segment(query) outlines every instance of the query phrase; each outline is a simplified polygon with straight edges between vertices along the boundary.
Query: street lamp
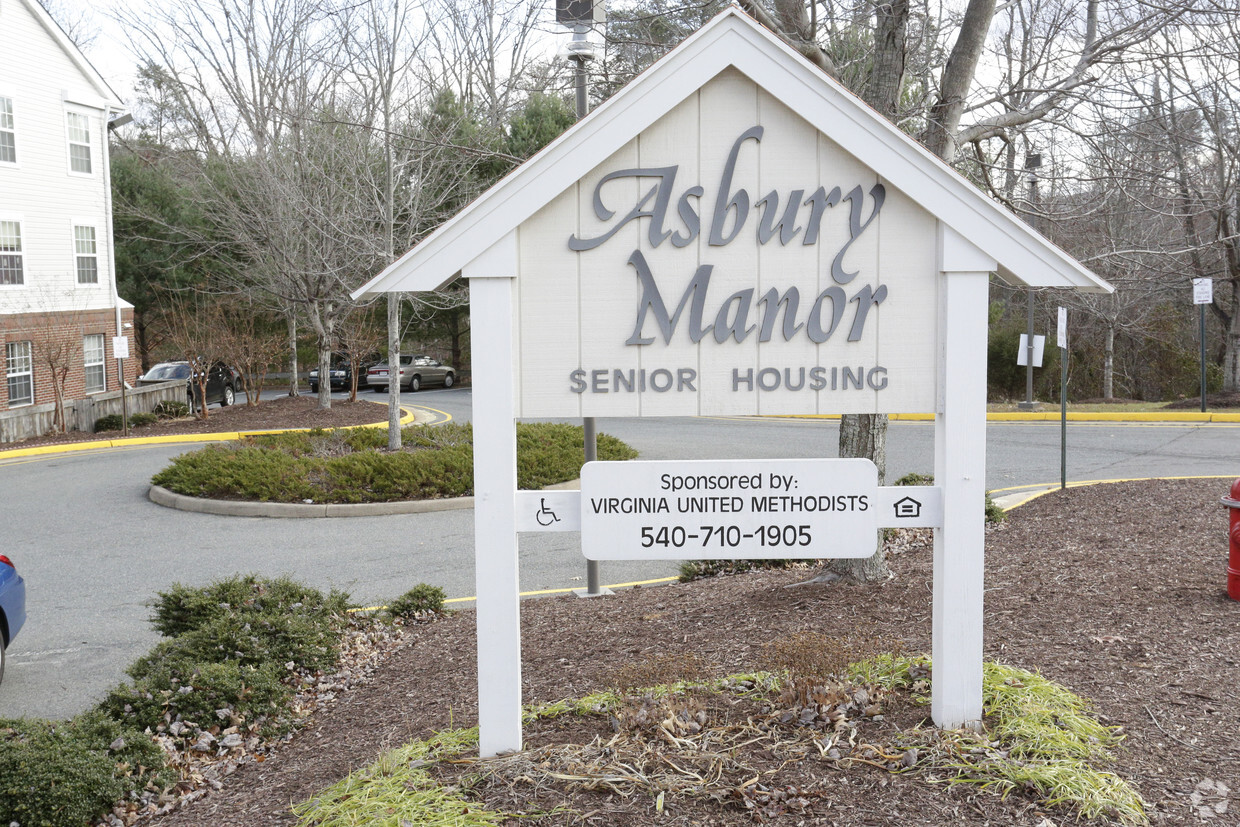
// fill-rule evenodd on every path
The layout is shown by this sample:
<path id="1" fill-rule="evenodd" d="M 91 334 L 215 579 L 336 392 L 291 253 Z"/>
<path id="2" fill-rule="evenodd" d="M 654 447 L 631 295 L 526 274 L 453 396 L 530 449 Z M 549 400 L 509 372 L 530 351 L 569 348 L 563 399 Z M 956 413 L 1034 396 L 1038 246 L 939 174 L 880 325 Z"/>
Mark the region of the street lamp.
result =
<path id="1" fill-rule="evenodd" d="M 576 96 L 576 116 L 579 121 L 588 113 L 588 81 L 585 64 L 593 58 L 594 46 L 588 39 L 588 35 L 595 25 L 605 23 L 605 10 L 603 0 L 556 0 L 556 22 L 573 30 L 573 37 L 566 49 L 567 58 L 574 64 L 574 85 Z M 595 417 L 583 417 L 584 460 L 588 463 L 597 460 L 597 438 Z M 588 597 L 611 593 L 601 588 L 598 561 L 587 560 L 587 587 L 584 591 L 576 590 L 578 596 Z"/>
<path id="2" fill-rule="evenodd" d="M 1038 406 L 1034 399 L 1033 384 L 1033 370 L 1035 363 L 1034 302 L 1034 289 L 1029 286 L 1027 294 L 1027 328 L 1025 341 L 1026 389 L 1025 400 L 1019 404 L 1019 409 L 1030 411 L 1037 410 Z M 1040 169 L 1042 162 L 1041 152 L 1029 152 L 1026 156 L 1025 168 L 1028 174 L 1029 196 L 1031 211 L 1031 224 L 1037 229 L 1036 211 L 1038 202 L 1038 194 L 1037 190 L 1038 178 L 1036 170 Z"/>

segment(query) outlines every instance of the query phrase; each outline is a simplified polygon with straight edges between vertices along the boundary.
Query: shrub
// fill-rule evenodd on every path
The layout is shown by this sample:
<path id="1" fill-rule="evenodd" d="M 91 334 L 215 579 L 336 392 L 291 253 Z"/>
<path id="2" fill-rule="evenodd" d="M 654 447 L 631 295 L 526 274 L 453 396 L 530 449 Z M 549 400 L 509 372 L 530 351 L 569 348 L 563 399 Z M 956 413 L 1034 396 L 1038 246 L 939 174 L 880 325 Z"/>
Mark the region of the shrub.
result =
<path id="1" fill-rule="evenodd" d="M 152 626 L 164 636 L 171 637 L 205 626 L 214 619 L 236 612 L 277 613 L 297 612 L 319 618 L 342 617 L 348 606 L 348 595 L 335 590 L 326 595 L 319 591 L 286 578 L 267 579 L 252 574 L 234 576 L 203 587 L 192 587 L 177 583 L 168 592 L 160 592 L 153 606 Z"/>
<path id="2" fill-rule="evenodd" d="M 151 425 L 157 422 L 159 418 L 156 414 L 152 413 L 139 412 L 131 415 L 128 420 L 131 428 Z"/>
<path id="3" fill-rule="evenodd" d="M 93 711 L 66 722 L 30 719 L 0 720 L 0 823 L 17 823 L 27 827 L 54 827 L 90 823 L 109 811 L 115 802 L 152 784 L 162 789 L 176 780 L 164 769 L 163 750 L 143 734 Z"/>
<path id="4" fill-rule="evenodd" d="M 161 662 L 146 662 L 143 675 L 131 684 L 123 683 L 109 692 L 97 708 L 110 717 L 137 728 L 157 731 L 178 720 L 205 729 L 214 725 L 237 726 L 265 723 L 269 732 L 272 723 L 283 712 L 293 690 L 281 681 L 282 668 L 270 663 L 257 667 L 243 665 L 235 660 L 222 663 L 197 663 L 182 659 L 166 659 Z"/>
<path id="5" fill-rule="evenodd" d="M 985 493 L 984 518 L 986 523 L 1001 523 L 1007 519 L 1007 514 L 992 498 L 990 492 Z M 933 474 L 923 474 L 914 472 L 905 475 L 894 483 L 898 486 L 927 486 L 935 484 Z"/>
<path id="6" fill-rule="evenodd" d="M 924 474 L 915 472 L 911 472 L 897 479 L 893 485 L 900 486 L 928 486 L 933 485 L 934 478 L 932 474 Z"/>
<path id="7" fill-rule="evenodd" d="M 409 617 L 428 612 L 442 612 L 444 603 L 444 592 L 442 588 L 436 587 L 424 583 L 420 583 L 403 595 L 392 601 L 387 608 L 392 617 Z"/>
<path id="8" fill-rule="evenodd" d="M 94 432 L 117 431 L 122 429 L 124 424 L 124 420 L 122 416 L 118 414 L 110 414 L 96 419 L 94 426 Z"/>
<path id="9" fill-rule="evenodd" d="M 161 401 L 154 406 L 153 413 L 158 417 L 162 419 L 171 419 L 182 418 L 188 416 L 190 412 L 188 403 L 180 401 Z"/>
<path id="10" fill-rule="evenodd" d="M 720 575 L 729 575 L 758 570 L 777 570 L 788 569 L 800 561 L 793 559 L 737 559 L 733 560 L 692 560 L 681 562 L 679 569 L 678 581 L 684 583 L 702 578 Z"/>
<path id="11" fill-rule="evenodd" d="M 272 611 L 232 613 L 213 618 L 201 626 L 159 643 L 149 654 L 137 660 L 126 672 L 137 680 L 158 669 L 161 663 L 171 660 L 195 663 L 220 663 L 235 661 L 246 666 L 260 666 L 264 664 L 291 664 L 300 669 L 318 670 L 330 668 L 339 660 L 336 641 L 339 624 L 335 619 Z"/>
<path id="12" fill-rule="evenodd" d="M 406 428 L 402 433 L 402 451 L 385 451 L 387 435 L 382 429 L 357 429 L 347 432 L 317 430 L 256 436 L 228 446 L 213 446 L 179 456 L 151 482 L 187 496 L 272 502 L 361 503 L 464 496 L 473 492 L 472 427 L 453 423 Z M 582 428 L 566 424 L 553 423 L 517 424 L 519 488 L 534 489 L 577 477 L 584 458 Z M 622 460 L 637 456 L 633 449 L 611 436 L 599 435 L 599 459 Z"/>

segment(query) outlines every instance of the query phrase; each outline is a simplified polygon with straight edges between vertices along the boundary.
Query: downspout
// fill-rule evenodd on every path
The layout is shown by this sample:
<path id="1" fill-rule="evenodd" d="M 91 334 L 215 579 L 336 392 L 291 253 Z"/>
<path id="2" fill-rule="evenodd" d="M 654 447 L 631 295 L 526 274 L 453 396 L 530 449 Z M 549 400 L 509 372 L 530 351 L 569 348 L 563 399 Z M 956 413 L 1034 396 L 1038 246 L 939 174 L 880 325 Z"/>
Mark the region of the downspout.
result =
<path id="1" fill-rule="evenodd" d="M 113 230 L 112 197 L 110 169 L 110 135 L 113 130 L 132 121 L 132 115 L 127 113 L 119 115 L 112 120 L 112 106 L 105 106 L 104 110 L 106 125 L 103 144 L 103 176 L 105 187 L 105 222 L 108 251 L 108 260 L 115 313 L 116 338 L 123 337 L 123 322 L 121 309 L 115 260 L 115 242 Z M 116 357 L 118 385 L 121 394 L 122 410 L 122 435 L 127 437 L 129 420 L 123 358 Z"/>

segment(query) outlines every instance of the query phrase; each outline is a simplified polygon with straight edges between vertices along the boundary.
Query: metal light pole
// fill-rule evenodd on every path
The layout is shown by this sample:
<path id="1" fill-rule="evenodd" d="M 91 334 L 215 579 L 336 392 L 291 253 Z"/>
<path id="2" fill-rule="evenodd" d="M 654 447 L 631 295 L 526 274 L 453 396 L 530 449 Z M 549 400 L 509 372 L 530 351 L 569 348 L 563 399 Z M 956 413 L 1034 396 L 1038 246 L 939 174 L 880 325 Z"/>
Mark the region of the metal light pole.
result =
<path id="1" fill-rule="evenodd" d="M 1022 410 L 1037 410 L 1037 404 L 1034 399 L 1033 382 L 1033 375 L 1035 347 L 1034 316 L 1034 289 L 1029 286 L 1027 294 L 1026 368 L 1026 399 L 1018 406 Z M 1041 167 L 1041 153 L 1032 152 L 1026 155 L 1026 168 L 1028 172 L 1029 194 L 1031 209 L 1031 223 L 1036 228 L 1037 224 L 1036 220 L 1037 192 L 1038 180 L 1036 170 Z"/>
<path id="2" fill-rule="evenodd" d="M 587 62 L 593 59 L 593 45 L 588 39 L 588 35 L 595 24 L 604 22 L 605 18 L 602 0 L 557 0 L 556 5 L 557 22 L 573 29 L 573 37 L 567 48 L 568 58 L 574 65 L 574 83 L 577 120 L 583 119 L 589 112 Z M 586 463 L 597 461 L 597 437 L 595 417 L 583 417 L 584 458 Z M 600 569 L 598 561 L 587 559 L 587 587 L 585 591 L 576 590 L 577 596 L 588 597 L 610 594 L 600 585 Z"/>

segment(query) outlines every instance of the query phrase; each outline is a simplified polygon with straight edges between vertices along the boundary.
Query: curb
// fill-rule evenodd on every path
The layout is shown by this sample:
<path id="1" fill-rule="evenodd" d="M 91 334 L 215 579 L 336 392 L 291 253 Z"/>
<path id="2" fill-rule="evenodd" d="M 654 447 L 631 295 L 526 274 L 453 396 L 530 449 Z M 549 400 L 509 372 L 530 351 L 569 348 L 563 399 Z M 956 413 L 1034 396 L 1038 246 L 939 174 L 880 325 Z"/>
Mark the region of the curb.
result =
<path id="1" fill-rule="evenodd" d="M 1140 413 L 1080 412 L 1067 414 L 1067 420 L 1071 422 L 1124 422 L 1147 423 L 1155 422 L 1186 423 L 1194 422 L 1207 423 L 1240 423 L 1240 413 L 1208 413 L 1170 412 Z M 1062 417 L 1059 412 L 988 412 L 986 418 L 988 422 L 1060 422 Z M 894 413 L 887 416 L 892 421 L 907 421 L 932 422 L 936 415 L 929 413 Z M 800 414 L 768 417 L 774 419 L 839 420 L 841 415 Z"/>
<path id="2" fill-rule="evenodd" d="M 333 503 L 281 503 L 206 499 L 177 494 L 157 485 L 151 485 L 147 497 L 157 505 L 189 512 L 241 517 L 300 518 L 382 516 L 401 514 L 423 513 L 474 508 L 474 497 L 376 503 L 337 504 Z"/>
<path id="3" fill-rule="evenodd" d="M 145 437 L 136 437 L 54 444 L 22 449 L 0 450 L 0 460 L 88 450 L 161 444 L 233 441 L 246 437 L 276 433 L 310 431 L 314 428 L 295 428 L 291 429 L 275 429 Z M 429 416 L 418 409 L 401 407 L 404 415 L 400 421 L 402 426 L 430 420 Z M 388 427 L 387 421 L 361 425 L 341 426 L 341 430 Z M 370 400 L 362 400 L 376 404 L 386 404 Z"/>

